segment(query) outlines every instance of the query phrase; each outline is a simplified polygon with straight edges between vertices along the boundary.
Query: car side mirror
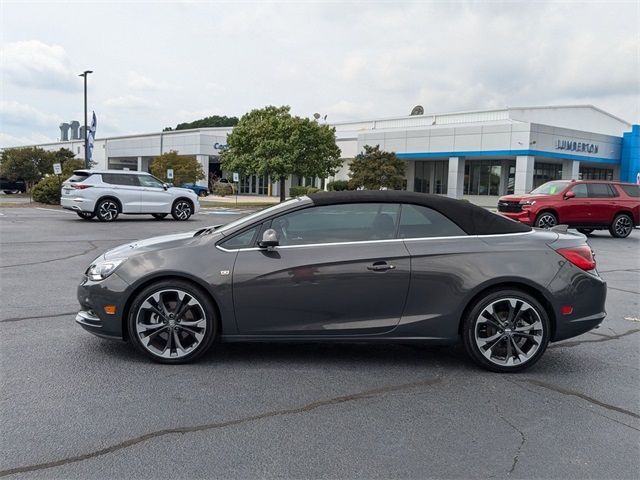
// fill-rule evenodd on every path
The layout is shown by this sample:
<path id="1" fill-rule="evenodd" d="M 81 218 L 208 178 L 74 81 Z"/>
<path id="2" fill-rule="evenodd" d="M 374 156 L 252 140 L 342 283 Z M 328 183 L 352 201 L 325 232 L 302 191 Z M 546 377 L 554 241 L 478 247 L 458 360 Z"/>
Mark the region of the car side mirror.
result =
<path id="1" fill-rule="evenodd" d="M 268 250 L 272 250 L 280 244 L 278 240 L 276 231 L 273 229 L 268 229 L 263 232 L 262 240 L 257 243 L 260 248 L 265 248 Z"/>
<path id="2" fill-rule="evenodd" d="M 569 191 L 564 194 L 564 198 L 567 199 L 574 198 L 576 196 L 575 192 L 571 191 Z"/>
<path id="3" fill-rule="evenodd" d="M 167 190 L 169 187 L 170 186 L 166 183 L 163 183 L 162 186 L 164 190 Z"/>

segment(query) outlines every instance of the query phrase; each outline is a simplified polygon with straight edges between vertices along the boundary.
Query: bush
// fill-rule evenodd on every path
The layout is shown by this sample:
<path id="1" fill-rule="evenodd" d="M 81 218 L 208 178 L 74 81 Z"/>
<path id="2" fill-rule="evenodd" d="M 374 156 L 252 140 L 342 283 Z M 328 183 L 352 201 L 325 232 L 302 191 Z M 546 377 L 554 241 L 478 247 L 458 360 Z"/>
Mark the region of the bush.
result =
<path id="1" fill-rule="evenodd" d="M 348 180 L 336 180 L 327 184 L 327 189 L 330 191 L 341 191 L 348 190 L 350 189 Z"/>
<path id="2" fill-rule="evenodd" d="M 34 201 L 47 204 L 56 205 L 60 205 L 61 187 L 61 183 L 62 179 L 55 175 L 51 175 L 44 178 L 33 187 L 32 194 Z"/>
<path id="3" fill-rule="evenodd" d="M 291 188 L 290 186 L 289 196 L 292 197 L 296 197 L 306 195 L 308 187 L 304 186 L 292 186 Z"/>
<path id="4" fill-rule="evenodd" d="M 223 197 L 227 195 L 232 195 L 234 194 L 234 190 L 232 185 L 228 183 L 216 183 L 213 188 L 213 192 L 211 192 L 215 195 L 221 196 Z"/>
<path id="5" fill-rule="evenodd" d="M 317 193 L 318 192 L 323 191 L 323 190 L 318 188 L 312 187 L 307 187 L 307 194 Z"/>

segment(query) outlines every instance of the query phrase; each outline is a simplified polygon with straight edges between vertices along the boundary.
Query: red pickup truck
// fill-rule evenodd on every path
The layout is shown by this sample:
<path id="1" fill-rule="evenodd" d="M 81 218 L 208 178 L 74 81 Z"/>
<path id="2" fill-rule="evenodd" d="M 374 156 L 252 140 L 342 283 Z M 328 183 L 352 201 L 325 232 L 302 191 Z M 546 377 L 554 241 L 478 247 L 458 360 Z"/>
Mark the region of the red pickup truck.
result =
<path id="1" fill-rule="evenodd" d="M 550 228 L 559 224 L 566 224 L 587 235 L 596 230 L 608 229 L 613 237 L 622 238 L 629 236 L 635 226 L 640 226 L 640 185 L 618 182 L 600 181 L 556 180 L 545 183 L 528 194 L 502 196 L 498 202 L 498 212 L 507 217 L 538 228 Z"/>

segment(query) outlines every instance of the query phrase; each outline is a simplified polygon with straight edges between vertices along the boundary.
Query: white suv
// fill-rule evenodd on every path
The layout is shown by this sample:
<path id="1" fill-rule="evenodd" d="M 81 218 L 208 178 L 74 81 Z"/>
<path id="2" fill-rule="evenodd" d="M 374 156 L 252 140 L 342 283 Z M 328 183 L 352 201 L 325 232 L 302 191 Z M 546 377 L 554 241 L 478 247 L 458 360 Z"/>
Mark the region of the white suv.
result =
<path id="1" fill-rule="evenodd" d="M 157 219 L 162 219 L 170 213 L 175 220 L 188 220 L 192 214 L 197 213 L 200 207 L 197 195 L 191 189 L 177 188 L 164 183 L 149 173 L 134 171 L 108 170 L 76 170 L 73 175 L 62 184 L 61 204 L 63 208 L 75 211 L 83 219 L 91 219 L 95 216 L 101 221 L 107 222 L 115 220 L 119 214 L 151 214 Z"/>

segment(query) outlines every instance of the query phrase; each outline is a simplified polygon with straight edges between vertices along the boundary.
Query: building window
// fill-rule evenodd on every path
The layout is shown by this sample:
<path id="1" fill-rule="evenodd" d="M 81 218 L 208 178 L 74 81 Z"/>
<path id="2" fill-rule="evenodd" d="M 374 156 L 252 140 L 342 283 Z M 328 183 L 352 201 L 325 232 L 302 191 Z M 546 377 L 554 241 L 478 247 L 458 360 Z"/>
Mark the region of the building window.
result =
<path id="1" fill-rule="evenodd" d="M 579 180 L 604 180 L 613 181 L 613 169 L 602 168 L 592 167 L 584 167 L 580 166 L 579 173 Z"/>
<path id="2" fill-rule="evenodd" d="M 138 164 L 137 157 L 133 157 L 129 158 L 108 158 L 108 169 L 119 170 L 129 170 L 136 171 L 138 168 Z"/>
<path id="3" fill-rule="evenodd" d="M 447 194 L 448 174 L 448 160 L 440 161 L 419 161 L 415 162 L 414 191 L 423 193 L 442 194 Z"/>
<path id="4" fill-rule="evenodd" d="M 533 185 L 534 189 L 543 184 L 549 181 L 562 179 L 562 164 L 542 163 L 536 162 L 534 168 L 534 172 Z"/>
<path id="5" fill-rule="evenodd" d="M 500 188 L 502 172 L 502 160 L 478 160 L 466 162 L 465 167 L 464 188 L 463 193 L 467 195 L 491 195 L 496 196 L 500 195 Z"/>

